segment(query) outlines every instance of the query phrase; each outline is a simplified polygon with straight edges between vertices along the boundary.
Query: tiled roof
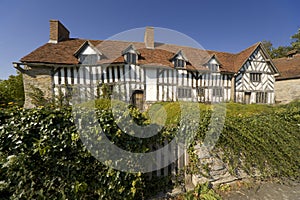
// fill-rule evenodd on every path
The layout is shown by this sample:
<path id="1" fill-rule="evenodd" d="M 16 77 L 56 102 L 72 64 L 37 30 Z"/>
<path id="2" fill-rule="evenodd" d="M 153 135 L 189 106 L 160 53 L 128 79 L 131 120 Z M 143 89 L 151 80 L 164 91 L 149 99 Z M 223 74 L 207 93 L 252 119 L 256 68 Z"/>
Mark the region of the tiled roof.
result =
<path id="1" fill-rule="evenodd" d="M 80 39 L 68 39 L 70 40 L 63 41 L 56 44 L 50 43 L 43 45 L 21 59 L 21 62 L 32 63 L 43 63 L 66 64 L 80 64 L 75 55 L 82 45 L 87 41 L 94 45 L 103 55 L 105 58 L 98 63 L 112 63 L 125 62 L 120 53 L 130 45 L 133 44 L 137 50 L 141 53 L 140 56 L 139 64 L 144 65 L 151 65 L 155 64 L 158 66 L 162 66 L 173 67 L 171 59 L 179 50 L 183 51 L 189 61 L 187 64 L 186 68 L 190 70 L 194 69 L 199 70 L 205 70 L 204 66 L 208 61 L 214 55 L 221 64 L 220 69 L 223 72 L 228 72 L 233 73 L 238 71 L 243 64 L 260 44 L 258 43 L 236 54 L 230 53 L 199 49 L 190 47 L 159 43 L 155 43 L 155 49 L 149 49 L 145 48 L 145 44 L 141 42 L 113 41 L 90 40 Z"/>
<path id="2" fill-rule="evenodd" d="M 45 63 L 66 64 L 78 64 L 78 60 L 74 55 L 75 51 L 80 48 L 80 46 L 87 40 L 75 39 L 69 39 L 71 40 L 62 41 L 56 44 L 51 43 L 47 43 L 40 47 L 35 50 L 29 54 L 20 59 L 20 61 L 24 62 L 33 63 Z M 101 41 L 91 41 L 94 45 L 100 42 Z"/>
<path id="3" fill-rule="evenodd" d="M 289 79 L 296 78 L 300 78 L 300 54 L 296 54 L 292 58 L 282 57 L 284 58 L 273 59 L 273 61 L 280 72 L 280 75 L 275 79 L 278 80 Z"/>

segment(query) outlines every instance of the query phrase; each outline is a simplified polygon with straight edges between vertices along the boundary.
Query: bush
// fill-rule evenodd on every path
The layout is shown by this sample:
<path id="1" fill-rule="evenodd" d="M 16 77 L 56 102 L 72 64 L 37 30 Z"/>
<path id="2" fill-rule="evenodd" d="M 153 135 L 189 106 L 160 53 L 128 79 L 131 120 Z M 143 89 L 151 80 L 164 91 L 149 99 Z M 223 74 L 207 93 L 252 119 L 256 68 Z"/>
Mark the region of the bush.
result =
<path id="1" fill-rule="evenodd" d="M 0 129 L 0 164 L 1 168 L 0 175 L 0 196 L 5 199 L 11 198 L 16 199 L 124 199 L 139 199 L 143 198 L 144 192 L 144 182 L 141 174 L 138 173 L 134 174 L 121 172 L 107 167 L 95 159 L 86 149 L 82 143 L 75 127 L 70 109 L 59 109 L 39 108 L 30 110 L 17 109 L 1 110 L 0 115 L 1 124 Z"/>
<path id="2" fill-rule="evenodd" d="M 6 109 L 0 109 L 0 198 L 5 199 L 135 199 L 142 199 L 155 194 L 155 191 L 162 190 L 170 185 L 169 179 L 152 179 L 159 182 L 152 182 L 147 180 L 146 175 L 138 173 L 125 173 L 110 168 L 95 159 L 81 142 L 70 108 L 41 107 L 29 110 L 14 107 Z M 276 177 L 281 178 L 286 177 L 299 180 L 299 173 L 300 159 L 298 150 L 300 138 L 299 132 L 300 128 L 300 102 L 294 102 L 288 105 L 272 107 L 268 106 L 262 108 L 263 112 L 241 105 L 230 104 L 226 119 L 223 131 L 216 145 L 217 149 L 222 149 L 224 153 L 224 161 L 228 163 L 233 172 L 238 168 L 242 168 L 252 175 L 257 169 L 265 177 Z M 156 136 L 146 139 L 138 139 L 125 133 L 118 128 L 113 117 L 108 100 L 96 100 L 96 108 L 97 118 L 110 140 L 122 148 L 132 152 L 149 152 L 153 144 L 161 143 L 166 139 L 171 140 L 178 131 L 178 118 L 180 111 L 178 103 L 162 104 L 166 109 L 168 126 L 164 127 Z M 209 127 L 212 114 L 211 105 L 201 105 L 201 117 L 199 126 L 195 140 L 202 141 Z M 150 123 L 146 113 L 141 113 L 133 107 L 129 107 L 129 113 L 137 124 L 143 126 Z M 197 158 L 193 155 L 193 151 L 189 151 L 191 168 L 197 168 Z M 89 120 L 90 112 L 84 113 L 77 111 L 78 115 L 84 115 L 83 119 Z M 156 109 L 154 114 L 161 115 L 161 111 Z M 208 190 L 201 188 L 202 193 Z M 121 104 L 117 102 L 117 107 Z M 241 110 L 247 111 L 245 114 Z"/>

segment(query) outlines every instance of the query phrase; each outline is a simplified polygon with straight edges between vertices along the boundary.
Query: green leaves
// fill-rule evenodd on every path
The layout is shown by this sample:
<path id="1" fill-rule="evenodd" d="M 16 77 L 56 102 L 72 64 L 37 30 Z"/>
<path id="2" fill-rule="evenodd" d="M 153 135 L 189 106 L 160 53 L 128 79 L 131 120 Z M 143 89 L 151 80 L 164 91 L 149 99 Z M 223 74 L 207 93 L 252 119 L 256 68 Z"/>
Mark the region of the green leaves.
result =
<path id="1" fill-rule="evenodd" d="M 74 122 L 70 108 L 44 108 L 43 107 L 28 110 L 16 108 L 0 109 L 0 196 L 6 199 L 135 199 L 141 199 L 148 194 L 154 195 L 153 191 L 167 187 L 170 183 L 168 179 L 155 177 L 148 182 L 145 175 L 120 172 L 110 168 L 96 160 L 83 145 Z M 233 173 L 238 166 L 244 169 L 250 174 L 254 174 L 257 169 L 265 177 L 286 177 L 299 179 L 300 158 L 299 154 L 300 128 L 300 102 L 295 102 L 285 106 L 260 106 L 258 111 L 256 106 L 229 104 L 224 128 L 216 147 L 224 150 L 224 159 L 231 167 Z M 150 138 L 137 140 L 122 131 L 117 125 L 111 112 L 107 109 L 96 109 L 98 121 L 89 121 L 93 124 L 99 122 L 112 142 L 124 149 L 134 152 L 147 152 L 151 150 L 150 146 L 158 143 L 162 144 L 166 139 L 171 141 L 178 130 L 177 121 L 172 119 L 177 112 L 167 116 L 170 124 L 162 129 L 160 133 Z M 212 112 L 209 106 L 202 106 L 200 123 L 196 138 L 199 141 L 203 140 L 208 129 Z M 215 197 L 212 190 L 206 186 L 199 186 L 196 193 L 189 193 L 190 198 L 200 197 L 208 199 Z M 130 114 L 135 122 L 141 125 L 146 125 L 150 122 L 145 115 L 130 107 Z M 194 167 L 189 168 L 192 172 L 197 169 L 197 158 L 190 149 L 190 161 Z M 89 113 L 78 113 L 83 120 L 90 120 Z M 101 142 L 101 138 L 97 136 L 97 130 L 94 130 L 95 138 Z M 172 111 L 172 104 L 168 110 Z M 171 124 L 173 120 L 177 124 Z"/>
<path id="2" fill-rule="evenodd" d="M 9 107 L 15 105 L 22 106 L 24 102 L 24 97 L 23 80 L 22 75 L 20 72 L 19 74 L 15 76 L 11 75 L 7 80 L 0 81 L 0 107 Z"/>
<path id="3" fill-rule="evenodd" d="M 1 123 L 0 136 L 0 181 L 1 185 L 0 196 L 3 197 L 17 199 L 116 199 L 138 199 L 143 193 L 143 179 L 137 174 L 129 174 L 111 169 L 99 162 L 86 150 L 81 141 L 72 117 L 71 108 L 52 109 L 54 108 L 39 108 L 27 110 L 13 108 L 0 111 L 0 119 Z M 114 129 L 109 128 L 112 132 Z"/>

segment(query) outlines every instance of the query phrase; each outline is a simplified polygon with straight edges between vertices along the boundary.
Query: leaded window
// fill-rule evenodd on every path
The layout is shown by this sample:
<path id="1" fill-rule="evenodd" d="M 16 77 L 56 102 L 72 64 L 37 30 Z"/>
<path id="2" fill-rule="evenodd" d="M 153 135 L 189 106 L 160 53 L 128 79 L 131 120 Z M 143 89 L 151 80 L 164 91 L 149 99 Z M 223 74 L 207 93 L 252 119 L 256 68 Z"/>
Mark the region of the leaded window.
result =
<path id="1" fill-rule="evenodd" d="M 222 97 L 223 96 L 223 92 L 222 88 L 213 88 L 213 96 L 218 97 Z"/>
<path id="2" fill-rule="evenodd" d="M 178 98 L 191 98 L 192 94 L 191 88 L 178 88 L 177 94 L 178 92 Z"/>
<path id="3" fill-rule="evenodd" d="M 267 92 L 257 92 L 256 95 L 256 103 L 267 103 L 267 99 L 268 95 Z"/>
<path id="4" fill-rule="evenodd" d="M 250 81 L 255 82 L 261 82 L 261 78 L 262 74 L 260 73 L 250 73 Z"/>
<path id="5" fill-rule="evenodd" d="M 183 68 L 185 64 L 185 61 L 181 59 L 175 59 L 174 62 L 174 67 L 177 68 Z"/>
<path id="6" fill-rule="evenodd" d="M 137 55 L 134 53 L 127 53 L 126 56 L 126 62 L 130 64 L 136 64 L 137 62 Z"/>

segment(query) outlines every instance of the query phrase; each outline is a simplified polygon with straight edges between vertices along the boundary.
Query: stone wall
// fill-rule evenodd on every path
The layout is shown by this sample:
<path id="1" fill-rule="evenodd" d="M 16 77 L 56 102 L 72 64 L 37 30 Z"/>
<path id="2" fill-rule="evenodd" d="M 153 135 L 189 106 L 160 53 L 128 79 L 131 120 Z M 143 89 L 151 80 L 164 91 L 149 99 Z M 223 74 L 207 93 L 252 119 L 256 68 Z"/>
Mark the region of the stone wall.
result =
<path id="1" fill-rule="evenodd" d="M 198 164 L 200 171 L 200 173 L 192 175 L 191 180 L 194 186 L 198 184 L 202 184 L 206 182 L 208 182 L 214 185 L 218 185 L 223 184 L 230 183 L 234 182 L 238 180 L 249 178 L 249 177 L 244 171 L 237 169 L 233 172 L 232 171 L 230 172 L 229 166 L 225 163 L 222 160 L 222 151 L 221 151 L 217 153 L 212 153 L 208 150 L 202 147 L 199 144 L 194 147 L 196 155 L 198 156 Z M 258 177 L 258 174 L 254 175 Z"/>
<path id="2" fill-rule="evenodd" d="M 300 99 L 300 78 L 298 79 L 281 80 L 277 80 L 275 83 L 275 101 L 279 103 L 288 103 L 294 100 Z"/>
<path id="3" fill-rule="evenodd" d="M 25 66 L 23 74 L 23 78 L 25 97 L 25 101 L 24 108 L 33 108 L 34 106 L 31 101 L 31 99 L 29 94 L 31 91 L 31 86 L 38 88 L 43 92 L 45 96 L 44 97 L 48 99 L 52 99 L 52 86 L 51 69 L 50 67 L 40 66 L 36 66 L 32 67 L 28 66 Z"/>

